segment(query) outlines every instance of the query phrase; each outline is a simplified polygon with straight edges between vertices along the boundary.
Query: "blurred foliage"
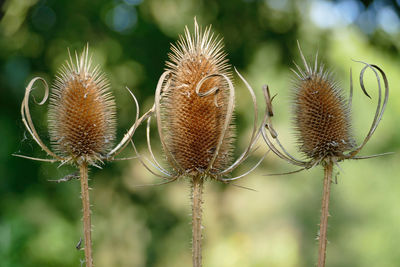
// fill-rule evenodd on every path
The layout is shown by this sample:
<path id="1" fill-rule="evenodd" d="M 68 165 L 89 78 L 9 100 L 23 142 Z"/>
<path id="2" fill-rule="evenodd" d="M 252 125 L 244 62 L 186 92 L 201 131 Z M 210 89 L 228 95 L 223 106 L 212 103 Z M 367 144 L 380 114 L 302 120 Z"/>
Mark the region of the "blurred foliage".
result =
<path id="1" fill-rule="evenodd" d="M 151 106 L 157 81 L 164 68 L 170 46 L 187 25 L 192 28 L 194 15 L 202 25 L 213 24 L 213 29 L 223 37 L 230 62 L 239 69 L 257 92 L 261 113 L 264 108 L 260 87 L 267 82 L 273 93 L 278 93 L 275 103 L 275 124 L 282 138 L 292 151 L 297 150 L 290 122 L 290 97 L 292 60 L 299 61 L 296 39 L 300 41 L 305 54 L 310 60 L 317 51 L 327 67 L 333 70 L 344 89 L 349 88 L 349 68 L 357 76 L 362 66 L 350 60 L 355 59 L 377 64 L 386 71 L 391 87 L 389 104 L 381 124 L 364 151 L 364 155 L 389 151 L 400 152 L 400 93 L 397 87 L 400 82 L 400 38 L 399 1 L 370 0 L 366 1 L 345 0 L 337 1 L 251 0 L 213 1 L 145 0 L 81 1 L 31 0 L 7 0 L 1 5 L 0 36 L 0 184 L 0 267 L 57 266 L 79 266 L 84 254 L 74 248 L 82 235 L 79 182 L 56 184 L 46 181 L 74 172 L 74 168 L 12 157 L 12 152 L 38 157 L 46 157 L 23 127 L 19 110 L 25 87 L 32 77 L 41 76 L 51 83 L 59 67 L 67 58 L 67 49 L 80 51 L 86 43 L 90 43 L 94 61 L 100 64 L 110 79 L 118 107 L 119 138 L 134 120 L 134 106 L 124 86 L 131 88 L 138 98 L 143 111 Z M 318 247 L 316 240 L 322 185 L 322 170 L 318 168 L 289 176 L 264 176 L 264 174 L 289 171 L 293 168 L 270 154 L 258 169 L 238 183 L 259 191 L 254 192 L 209 181 L 206 187 L 204 213 L 204 266 L 314 266 Z M 190 266 L 190 211 L 188 182 L 184 179 L 169 185 L 140 188 L 136 185 L 158 182 L 157 178 L 147 172 L 137 160 L 109 163 L 101 170 L 91 170 L 95 260 L 96 266 Z M 397 205 L 400 201 L 400 155 L 396 154 L 363 161 L 344 162 L 336 169 L 338 184 L 333 187 L 327 265 L 332 267 L 399 266 L 400 214 Z M 376 101 L 376 83 L 371 72 L 367 84 L 372 100 L 366 98 L 356 85 L 353 109 L 354 134 L 361 142 L 372 120 Z M 244 148 L 249 136 L 253 116 L 246 108 L 251 102 L 243 85 L 236 77 L 237 91 L 236 120 L 238 124 L 237 154 Z M 33 117 L 41 136 L 47 141 L 47 106 L 34 106 L 32 100 Z M 235 174 L 241 173 L 250 168 L 265 149 L 264 144 Z M 142 128 L 133 138 L 141 151 L 146 151 Z M 156 154 L 162 159 L 160 145 L 155 141 Z M 41 99 L 42 91 L 36 90 L 35 97 Z M 124 155 L 134 155 L 129 147 Z"/>

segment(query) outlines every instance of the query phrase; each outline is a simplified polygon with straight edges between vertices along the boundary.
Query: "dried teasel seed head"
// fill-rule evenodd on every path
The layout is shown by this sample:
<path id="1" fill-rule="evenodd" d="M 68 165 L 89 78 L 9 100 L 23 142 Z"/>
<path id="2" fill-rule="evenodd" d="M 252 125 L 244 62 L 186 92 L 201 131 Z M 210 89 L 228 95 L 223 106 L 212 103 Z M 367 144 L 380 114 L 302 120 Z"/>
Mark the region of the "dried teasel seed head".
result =
<path id="1" fill-rule="evenodd" d="M 115 102 L 109 87 L 109 82 L 99 68 L 99 66 L 92 68 L 92 62 L 89 56 L 88 46 L 87 45 L 79 58 L 76 53 L 76 63 L 73 62 L 70 54 L 70 60 L 63 65 L 59 71 L 53 86 L 50 98 L 49 113 L 49 121 L 50 139 L 56 153 L 65 158 L 69 159 L 78 164 L 85 162 L 90 164 L 102 159 L 105 153 L 110 150 L 115 139 L 116 125 L 116 120 L 115 116 L 116 112 Z"/>
<path id="2" fill-rule="evenodd" d="M 299 47 L 305 69 L 303 70 L 296 65 L 298 72 L 294 71 L 296 75 L 294 82 L 294 122 L 297 133 L 298 141 L 300 145 L 300 150 L 310 158 L 317 160 L 321 160 L 331 157 L 341 157 L 345 151 L 351 150 L 355 146 L 355 142 L 351 134 L 350 111 L 350 106 L 343 95 L 343 91 L 339 85 L 334 80 L 331 73 L 325 70 L 323 65 L 318 66 L 317 58 L 318 54 L 316 55 L 314 67 L 308 65 Z"/>
<path id="3" fill-rule="evenodd" d="M 229 78 L 230 74 L 229 70 L 230 66 L 227 62 L 226 55 L 222 50 L 223 46 L 220 39 L 216 39 L 208 26 L 203 33 L 195 20 L 194 34 L 192 35 L 186 26 L 185 37 L 181 36 L 177 44 L 172 46 L 167 64 L 167 71 L 171 71 L 169 84 L 164 93 L 161 104 L 162 124 L 162 130 L 165 136 L 165 144 L 181 171 L 191 176 L 198 176 L 208 170 L 210 174 L 217 173 L 230 164 L 233 149 L 232 144 L 234 136 L 234 128 L 231 123 L 228 128 L 224 129 L 225 120 L 232 120 L 232 115 L 226 113 L 229 97 L 229 90 L 227 82 L 222 76 Z M 213 164 L 210 166 L 221 136 L 223 139 Z M 214 74 L 218 75 L 204 79 L 198 92 L 195 91 L 201 79 Z M 206 92 L 214 92 L 209 94 Z"/>

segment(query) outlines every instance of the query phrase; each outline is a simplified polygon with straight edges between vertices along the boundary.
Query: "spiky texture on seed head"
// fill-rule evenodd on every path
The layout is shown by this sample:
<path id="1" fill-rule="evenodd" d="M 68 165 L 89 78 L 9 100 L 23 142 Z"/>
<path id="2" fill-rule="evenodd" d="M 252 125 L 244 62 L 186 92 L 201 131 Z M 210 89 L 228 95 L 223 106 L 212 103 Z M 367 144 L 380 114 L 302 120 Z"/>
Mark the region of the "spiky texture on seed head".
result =
<path id="1" fill-rule="evenodd" d="M 166 145 L 179 166 L 187 175 L 196 176 L 202 174 L 209 166 L 221 136 L 224 136 L 221 147 L 209 173 L 216 173 L 230 164 L 232 152 L 232 144 L 234 136 L 234 128 L 231 124 L 224 132 L 224 124 L 227 117 L 227 108 L 229 96 L 228 83 L 220 76 L 209 78 L 201 85 L 200 94 L 218 87 L 217 93 L 206 96 L 199 96 L 196 92 L 196 87 L 201 79 L 211 74 L 223 74 L 230 78 L 229 65 L 222 49 L 223 47 L 221 40 L 214 37 L 209 26 L 203 33 L 196 22 L 193 36 L 186 26 L 185 37 L 180 36 L 180 40 L 170 48 L 173 52 L 169 54 L 170 61 L 166 62 L 167 70 L 171 71 L 170 84 L 162 98 L 161 109 L 163 120 L 162 130 L 165 134 Z"/>
<path id="2" fill-rule="evenodd" d="M 76 54 L 76 63 L 74 63 L 70 54 L 70 61 L 67 60 L 65 65 L 62 66 L 53 85 L 50 99 L 49 112 L 49 119 L 50 139 L 56 153 L 63 157 L 71 159 L 75 163 L 79 164 L 86 162 L 90 164 L 102 159 L 103 155 L 110 149 L 115 139 L 116 125 L 115 112 L 116 114 L 115 102 L 109 88 L 109 82 L 99 68 L 99 66 L 92 68 L 91 59 L 88 54 L 88 45 L 83 51 L 80 57 Z"/>
<path id="3" fill-rule="evenodd" d="M 300 146 L 300 150 L 310 158 L 317 160 L 321 160 L 325 158 L 334 157 L 340 158 L 344 152 L 354 148 L 355 143 L 351 133 L 350 112 L 350 108 L 339 85 L 333 79 L 331 73 L 325 70 L 323 65 L 318 66 L 317 57 L 316 55 L 314 67 L 308 65 L 300 49 L 300 51 L 305 70 L 303 70 L 296 65 L 298 72 L 294 71 L 296 75 L 294 82 L 294 121 Z"/>

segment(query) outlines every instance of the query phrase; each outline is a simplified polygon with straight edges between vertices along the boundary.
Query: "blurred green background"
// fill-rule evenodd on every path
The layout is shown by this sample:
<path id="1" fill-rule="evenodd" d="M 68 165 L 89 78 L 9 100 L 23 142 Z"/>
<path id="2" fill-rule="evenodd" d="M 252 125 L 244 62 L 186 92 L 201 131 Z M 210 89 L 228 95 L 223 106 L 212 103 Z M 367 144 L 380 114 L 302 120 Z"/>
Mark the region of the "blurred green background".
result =
<path id="1" fill-rule="evenodd" d="M 46 157 L 22 125 L 19 109 L 26 85 L 34 76 L 42 76 L 51 84 L 58 69 L 67 58 L 67 48 L 80 51 L 88 41 L 96 63 L 101 64 L 111 83 L 118 107 L 118 138 L 122 137 L 127 128 L 133 123 L 135 111 L 133 103 L 124 87 L 131 88 L 141 103 L 142 112 L 151 107 L 156 84 L 163 70 L 170 46 L 187 25 L 192 29 L 194 15 L 202 26 L 213 24 L 213 30 L 223 37 L 229 60 L 247 79 L 256 91 L 262 114 L 264 107 L 260 86 L 267 83 L 273 93 L 279 93 L 275 101 L 275 126 L 288 149 L 296 155 L 296 144 L 290 120 L 291 61 L 300 61 L 296 40 L 300 41 L 305 55 L 310 61 L 317 51 L 327 67 L 333 71 L 347 94 L 349 86 L 349 68 L 353 69 L 355 85 L 352 120 L 354 125 L 354 134 L 359 142 L 365 136 L 372 121 L 377 98 L 376 82 L 369 71 L 366 84 L 373 100 L 363 95 L 358 85 L 358 74 L 362 66 L 350 59 L 361 60 L 379 65 L 386 71 L 391 87 L 389 103 L 381 124 L 361 154 L 365 155 L 393 151 L 394 155 L 361 161 L 348 161 L 340 164 L 338 183 L 332 190 L 328 240 L 327 267 L 400 266 L 400 163 L 400 92 L 397 87 L 400 82 L 400 1 L 366 1 L 344 0 L 339 1 L 249 0 L 215 1 L 141 0 L 86 1 L 78 0 L 7 0 L 1 5 L 0 39 L 0 267 L 59 266 L 78 266 L 85 256 L 74 248 L 82 235 L 79 181 L 58 184 L 47 182 L 74 172 L 74 168 L 13 157 L 12 152 L 38 157 Z M 317 240 L 323 172 L 320 167 L 288 176 L 268 177 L 263 174 L 289 171 L 295 169 L 270 153 L 258 169 L 236 183 L 259 191 L 255 192 L 215 182 L 208 182 L 205 189 L 204 220 L 204 266 L 232 267 L 255 266 L 315 266 L 317 254 Z M 136 186 L 160 181 L 146 171 L 137 159 L 107 163 L 103 170 L 91 169 L 94 257 L 96 266 L 133 266 L 184 267 L 191 266 L 189 183 L 184 177 L 177 182 L 163 186 L 141 187 Z M 252 104 L 244 86 L 235 75 L 237 94 L 236 120 L 237 124 L 237 156 L 245 147 L 249 138 L 253 115 L 247 107 Z M 47 143 L 47 105 L 37 106 L 31 101 L 33 118 L 40 135 Z M 260 141 L 261 148 L 232 175 L 239 175 L 252 167 L 265 150 L 265 145 Z M 141 128 L 134 137 L 140 151 L 146 154 L 144 132 Z M 157 135 L 153 134 L 154 148 L 159 159 L 163 158 Z M 131 156 L 135 153 L 128 147 L 123 156 Z M 42 97 L 42 91 L 36 90 L 35 97 Z"/>

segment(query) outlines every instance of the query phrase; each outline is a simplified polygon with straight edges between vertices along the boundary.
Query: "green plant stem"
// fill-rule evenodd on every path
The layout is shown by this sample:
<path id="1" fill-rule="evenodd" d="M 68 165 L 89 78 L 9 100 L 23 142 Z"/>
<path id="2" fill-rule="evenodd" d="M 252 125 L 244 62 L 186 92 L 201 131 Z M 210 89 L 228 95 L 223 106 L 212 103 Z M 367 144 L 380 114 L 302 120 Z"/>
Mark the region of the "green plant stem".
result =
<path id="1" fill-rule="evenodd" d="M 202 201 L 203 185 L 203 178 L 199 176 L 192 179 L 192 239 L 192 255 L 193 267 L 202 267 L 202 227 L 201 223 L 202 219 L 202 207 L 203 199 Z"/>
<path id="2" fill-rule="evenodd" d="M 88 167 L 86 163 L 80 164 L 80 171 L 81 191 L 81 195 L 83 210 L 83 221 L 84 233 L 84 237 L 85 247 L 84 245 L 85 257 L 86 267 L 93 267 L 92 251 L 91 230 L 91 220 L 90 203 L 89 198 L 88 175 Z"/>
<path id="3" fill-rule="evenodd" d="M 326 254 L 327 238 L 327 232 L 329 212 L 329 203 L 331 186 L 332 180 L 333 162 L 327 162 L 324 168 L 324 181 L 322 201 L 321 212 L 320 228 L 319 233 L 319 246 L 318 267 L 324 267 L 325 265 Z"/>

